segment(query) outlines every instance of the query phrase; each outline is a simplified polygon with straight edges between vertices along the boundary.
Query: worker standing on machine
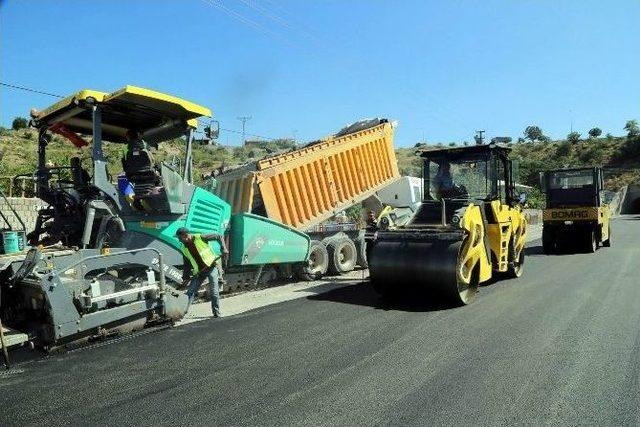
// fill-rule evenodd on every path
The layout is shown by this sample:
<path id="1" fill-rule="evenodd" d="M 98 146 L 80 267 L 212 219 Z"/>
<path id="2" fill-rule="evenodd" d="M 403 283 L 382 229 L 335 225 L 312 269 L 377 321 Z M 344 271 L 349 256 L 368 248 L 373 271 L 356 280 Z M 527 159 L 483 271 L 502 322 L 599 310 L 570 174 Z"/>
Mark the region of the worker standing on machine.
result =
<path id="1" fill-rule="evenodd" d="M 199 288 L 206 278 L 209 282 L 211 298 L 211 304 L 213 316 L 217 318 L 221 316 L 219 301 L 219 281 L 221 274 L 222 265 L 219 261 L 222 256 L 226 256 L 228 252 L 224 239 L 221 235 L 213 233 L 207 234 L 192 234 L 186 227 L 182 227 L 177 230 L 176 235 L 183 245 L 182 251 L 183 255 L 183 277 L 185 284 L 190 281 L 187 293 L 189 300 L 189 305 L 192 303 Z M 210 240 L 220 242 L 221 254 L 216 254 L 209 244 Z"/>

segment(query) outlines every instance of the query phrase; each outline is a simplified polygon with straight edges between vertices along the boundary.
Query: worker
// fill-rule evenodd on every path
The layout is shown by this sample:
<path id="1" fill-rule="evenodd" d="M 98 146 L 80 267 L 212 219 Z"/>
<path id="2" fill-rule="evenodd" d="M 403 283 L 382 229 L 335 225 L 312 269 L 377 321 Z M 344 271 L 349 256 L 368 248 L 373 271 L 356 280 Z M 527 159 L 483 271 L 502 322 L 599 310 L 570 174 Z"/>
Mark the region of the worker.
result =
<path id="1" fill-rule="evenodd" d="M 452 191 L 454 187 L 454 182 L 450 170 L 450 163 L 446 161 L 439 164 L 438 170 L 434 179 L 434 186 L 438 200 L 447 196 L 448 193 Z"/>
<path id="2" fill-rule="evenodd" d="M 219 301 L 219 280 L 221 273 L 222 266 L 219 261 L 222 256 L 226 256 L 228 252 L 224 239 L 221 235 L 215 233 L 205 234 L 191 234 L 187 228 L 182 227 L 177 230 L 176 235 L 179 240 L 183 245 L 182 249 L 183 257 L 183 278 L 185 286 L 189 282 L 187 293 L 189 300 L 189 305 L 192 303 L 198 290 L 205 279 L 208 279 L 211 297 L 212 314 L 216 318 L 221 316 Z M 221 254 L 216 254 L 209 244 L 212 240 L 219 242 Z"/>
<path id="3" fill-rule="evenodd" d="M 433 184 L 436 194 L 438 200 L 462 197 L 468 196 L 468 191 L 464 185 L 458 185 L 454 180 L 451 174 L 451 166 L 449 162 L 443 161 L 439 166 Z"/>

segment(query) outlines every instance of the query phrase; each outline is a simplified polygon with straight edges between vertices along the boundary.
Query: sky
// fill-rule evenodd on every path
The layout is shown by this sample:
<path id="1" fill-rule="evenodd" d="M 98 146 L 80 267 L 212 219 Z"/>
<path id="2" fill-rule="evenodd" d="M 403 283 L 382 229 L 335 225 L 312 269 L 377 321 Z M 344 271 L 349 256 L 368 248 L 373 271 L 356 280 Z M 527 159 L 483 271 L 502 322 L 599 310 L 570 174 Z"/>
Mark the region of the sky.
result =
<path id="1" fill-rule="evenodd" d="M 68 96 L 84 87 L 109 92 L 128 84 L 150 88 L 179 96 L 211 108 L 222 129 L 220 143 L 240 145 L 240 116 L 250 116 L 246 133 L 271 138 L 294 137 L 299 141 L 309 141 L 334 133 L 347 124 L 363 118 L 382 117 L 397 120 L 396 146 L 412 146 L 421 141 L 431 142 L 472 141 L 476 130 L 485 130 L 488 137 L 501 136 L 521 137 L 525 126 L 536 124 L 551 138 L 565 137 L 572 127 L 584 135 L 594 126 L 618 136 L 627 120 L 640 117 L 640 1 L 563 0 L 403 1 L 361 0 L 67 0 L 0 0 L 0 82 Z M 31 107 L 42 109 L 56 101 L 54 97 L 0 87 L 0 124 L 8 128 L 15 116 L 27 116 Z"/>

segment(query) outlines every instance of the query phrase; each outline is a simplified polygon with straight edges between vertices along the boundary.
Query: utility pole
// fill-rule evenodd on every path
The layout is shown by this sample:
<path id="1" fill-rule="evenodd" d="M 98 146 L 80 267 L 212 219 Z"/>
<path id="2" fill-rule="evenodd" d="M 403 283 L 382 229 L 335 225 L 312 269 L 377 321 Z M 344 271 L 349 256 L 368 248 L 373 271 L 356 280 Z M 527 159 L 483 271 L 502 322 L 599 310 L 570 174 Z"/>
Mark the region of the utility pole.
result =
<path id="1" fill-rule="evenodd" d="M 573 133 L 573 116 L 571 108 L 569 111 L 570 115 L 570 133 Z"/>
<path id="2" fill-rule="evenodd" d="M 245 126 L 246 122 L 253 118 L 250 116 L 241 116 L 236 118 L 242 122 L 242 146 L 244 146 L 246 141 Z"/>

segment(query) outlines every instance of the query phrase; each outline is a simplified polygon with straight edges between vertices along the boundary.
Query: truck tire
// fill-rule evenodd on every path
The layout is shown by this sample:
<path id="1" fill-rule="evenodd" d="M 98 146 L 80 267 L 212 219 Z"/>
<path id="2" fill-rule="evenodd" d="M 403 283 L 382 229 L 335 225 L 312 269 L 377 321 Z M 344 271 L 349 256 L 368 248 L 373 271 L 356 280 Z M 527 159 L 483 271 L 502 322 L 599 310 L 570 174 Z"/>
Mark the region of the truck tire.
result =
<path id="1" fill-rule="evenodd" d="M 556 253 L 557 251 L 555 239 L 552 232 L 547 228 L 543 228 L 542 239 L 543 248 L 543 252 L 548 255 Z"/>
<path id="2" fill-rule="evenodd" d="M 362 238 L 360 238 L 355 241 L 355 243 L 357 254 L 357 263 L 361 268 L 366 269 L 368 268 L 367 251 L 367 242 Z"/>
<path id="3" fill-rule="evenodd" d="M 592 229 L 592 230 L 589 231 L 585 237 L 585 248 L 587 253 L 595 253 L 598 247 L 598 237 L 596 231 Z"/>
<path id="4" fill-rule="evenodd" d="M 319 241 L 310 241 L 309 258 L 307 262 L 294 265 L 294 274 L 296 278 L 300 280 L 311 281 L 317 280 L 323 277 L 327 272 L 329 264 L 329 256 L 326 245 Z"/>
<path id="5" fill-rule="evenodd" d="M 608 236 L 607 240 L 603 241 L 602 246 L 605 247 L 611 247 L 611 228 L 609 225 L 608 230 Z"/>
<path id="6" fill-rule="evenodd" d="M 327 249 L 329 257 L 329 272 L 334 275 L 340 275 L 352 271 L 355 267 L 357 259 L 357 250 L 353 241 L 347 237 L 342 237 L 333 240 L 327 245 Z"/>

